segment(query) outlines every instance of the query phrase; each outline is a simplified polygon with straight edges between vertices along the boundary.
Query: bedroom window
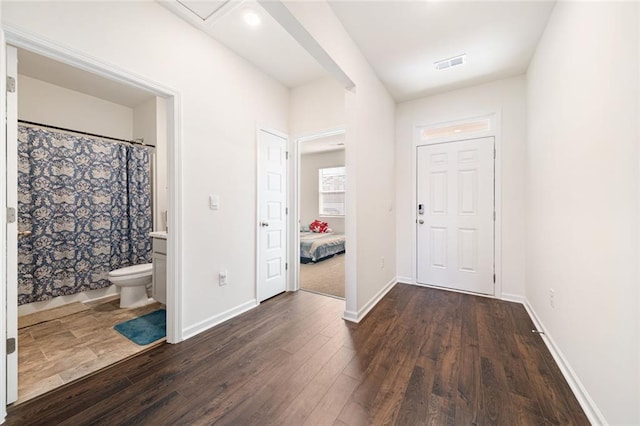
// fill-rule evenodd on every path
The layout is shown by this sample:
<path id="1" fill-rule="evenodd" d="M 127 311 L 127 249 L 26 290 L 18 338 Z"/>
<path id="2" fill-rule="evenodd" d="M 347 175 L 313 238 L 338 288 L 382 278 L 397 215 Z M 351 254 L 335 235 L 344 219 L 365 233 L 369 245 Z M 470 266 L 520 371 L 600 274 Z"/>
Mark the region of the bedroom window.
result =
<path id="1" fill-rule="evenodd" d="M 345 212 L 345 189 L 346 167 L 332 167 L 330 168 L 323 168 L 319 169 L 319 216 L 344 216 Z"/>

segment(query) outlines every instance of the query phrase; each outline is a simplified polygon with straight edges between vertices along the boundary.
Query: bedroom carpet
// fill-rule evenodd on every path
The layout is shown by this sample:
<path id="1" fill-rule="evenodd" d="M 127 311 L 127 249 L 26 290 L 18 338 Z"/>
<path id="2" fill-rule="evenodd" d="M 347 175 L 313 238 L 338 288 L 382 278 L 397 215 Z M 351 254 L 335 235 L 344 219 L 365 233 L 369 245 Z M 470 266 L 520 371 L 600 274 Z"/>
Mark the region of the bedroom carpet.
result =
<path id="1" fill-rule="evenodd" d="M 329 295 L 344 298 L 345 294 L 345 282 L 344 253 L 316 263 L 300 264 L 300 285 L 301 289 Z"/>

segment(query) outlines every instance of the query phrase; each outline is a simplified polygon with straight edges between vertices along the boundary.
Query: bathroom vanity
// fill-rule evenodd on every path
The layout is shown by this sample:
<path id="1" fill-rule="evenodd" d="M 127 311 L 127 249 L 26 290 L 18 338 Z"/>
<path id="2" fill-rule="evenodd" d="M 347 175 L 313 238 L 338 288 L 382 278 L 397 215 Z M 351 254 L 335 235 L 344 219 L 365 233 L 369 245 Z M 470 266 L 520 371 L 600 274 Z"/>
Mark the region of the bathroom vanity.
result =
<path id="1" fill-rule="evenodd" d="M 152 278 L 153 282 L 152 287 L 152 297 L 157 301 L 166 305 L 167 270 L 167 232 L 161 231 L 156 232 L 151 232 L 150 235 L 152 238 L 152 261 L 153 265 L 152 270 Z"/>

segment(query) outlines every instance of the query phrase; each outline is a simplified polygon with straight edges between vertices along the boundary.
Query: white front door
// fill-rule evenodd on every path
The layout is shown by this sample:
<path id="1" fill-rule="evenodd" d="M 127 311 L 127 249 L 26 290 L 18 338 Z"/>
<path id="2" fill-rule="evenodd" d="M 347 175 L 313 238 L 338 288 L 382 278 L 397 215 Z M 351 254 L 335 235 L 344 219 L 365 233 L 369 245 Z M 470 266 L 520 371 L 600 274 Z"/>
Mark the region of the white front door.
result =
<path id="1" fill-rule="evenodd" d="M 286 218 L 287 190 L 287 138 L 273 134 L 261 129 L 258 136 L 258 268 L 258 283 L 257 287 L 258 301 L 261 302 L 286 290 L 287 228 Z"/>
<path id="2" fill-rule="evenodd" d="M 417 147 L 417 283 L 431 285 L 490 295 L 494 293 L 494 137 L 477 139 Z"/>
<path id="3" fill-rule="evenodd" d="M 17 267 L 18 261 L 17 257 L 18 249 L 17 243 L 18 233 L 17 209 L 18 205 L 17 190 L 18 185 L 17 130 L 17 48 L 10 46 L 6 46 L 6 54 L 7 80 L 14 79 L 15 85 L 12 92 L 8 87 L 6 95 L 6 203 L 8 214 L 14 218 L 7 218 L 6 233 L 6 281 L 7 285 L 6 292 L 6 336 L 7 348 L 6 371 L 6 399 L 7 404 L 17 401 L 18 385 L 17 322 L 18 286 Z"/>

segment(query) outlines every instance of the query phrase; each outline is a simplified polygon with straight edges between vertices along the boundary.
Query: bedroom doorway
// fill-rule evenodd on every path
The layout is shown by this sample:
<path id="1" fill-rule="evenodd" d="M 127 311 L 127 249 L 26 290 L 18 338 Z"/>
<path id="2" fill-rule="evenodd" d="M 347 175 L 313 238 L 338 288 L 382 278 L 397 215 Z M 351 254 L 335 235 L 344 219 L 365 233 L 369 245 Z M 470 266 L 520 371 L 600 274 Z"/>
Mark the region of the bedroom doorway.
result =
<path id="1" fill-rule="evenodd" d="M 346 250 L 345 231 L 346 177 L 347 172 L 345 164 L 345 129 L 339 129 L 298 140 L 298 172 L 297 176 L 298 214 L 298 222 L 299 228 L 297 245 L 299 249 L 298 264 L 298 277 L 299 289 L 341 299 L 345 298 L 345 254 Z"/>

